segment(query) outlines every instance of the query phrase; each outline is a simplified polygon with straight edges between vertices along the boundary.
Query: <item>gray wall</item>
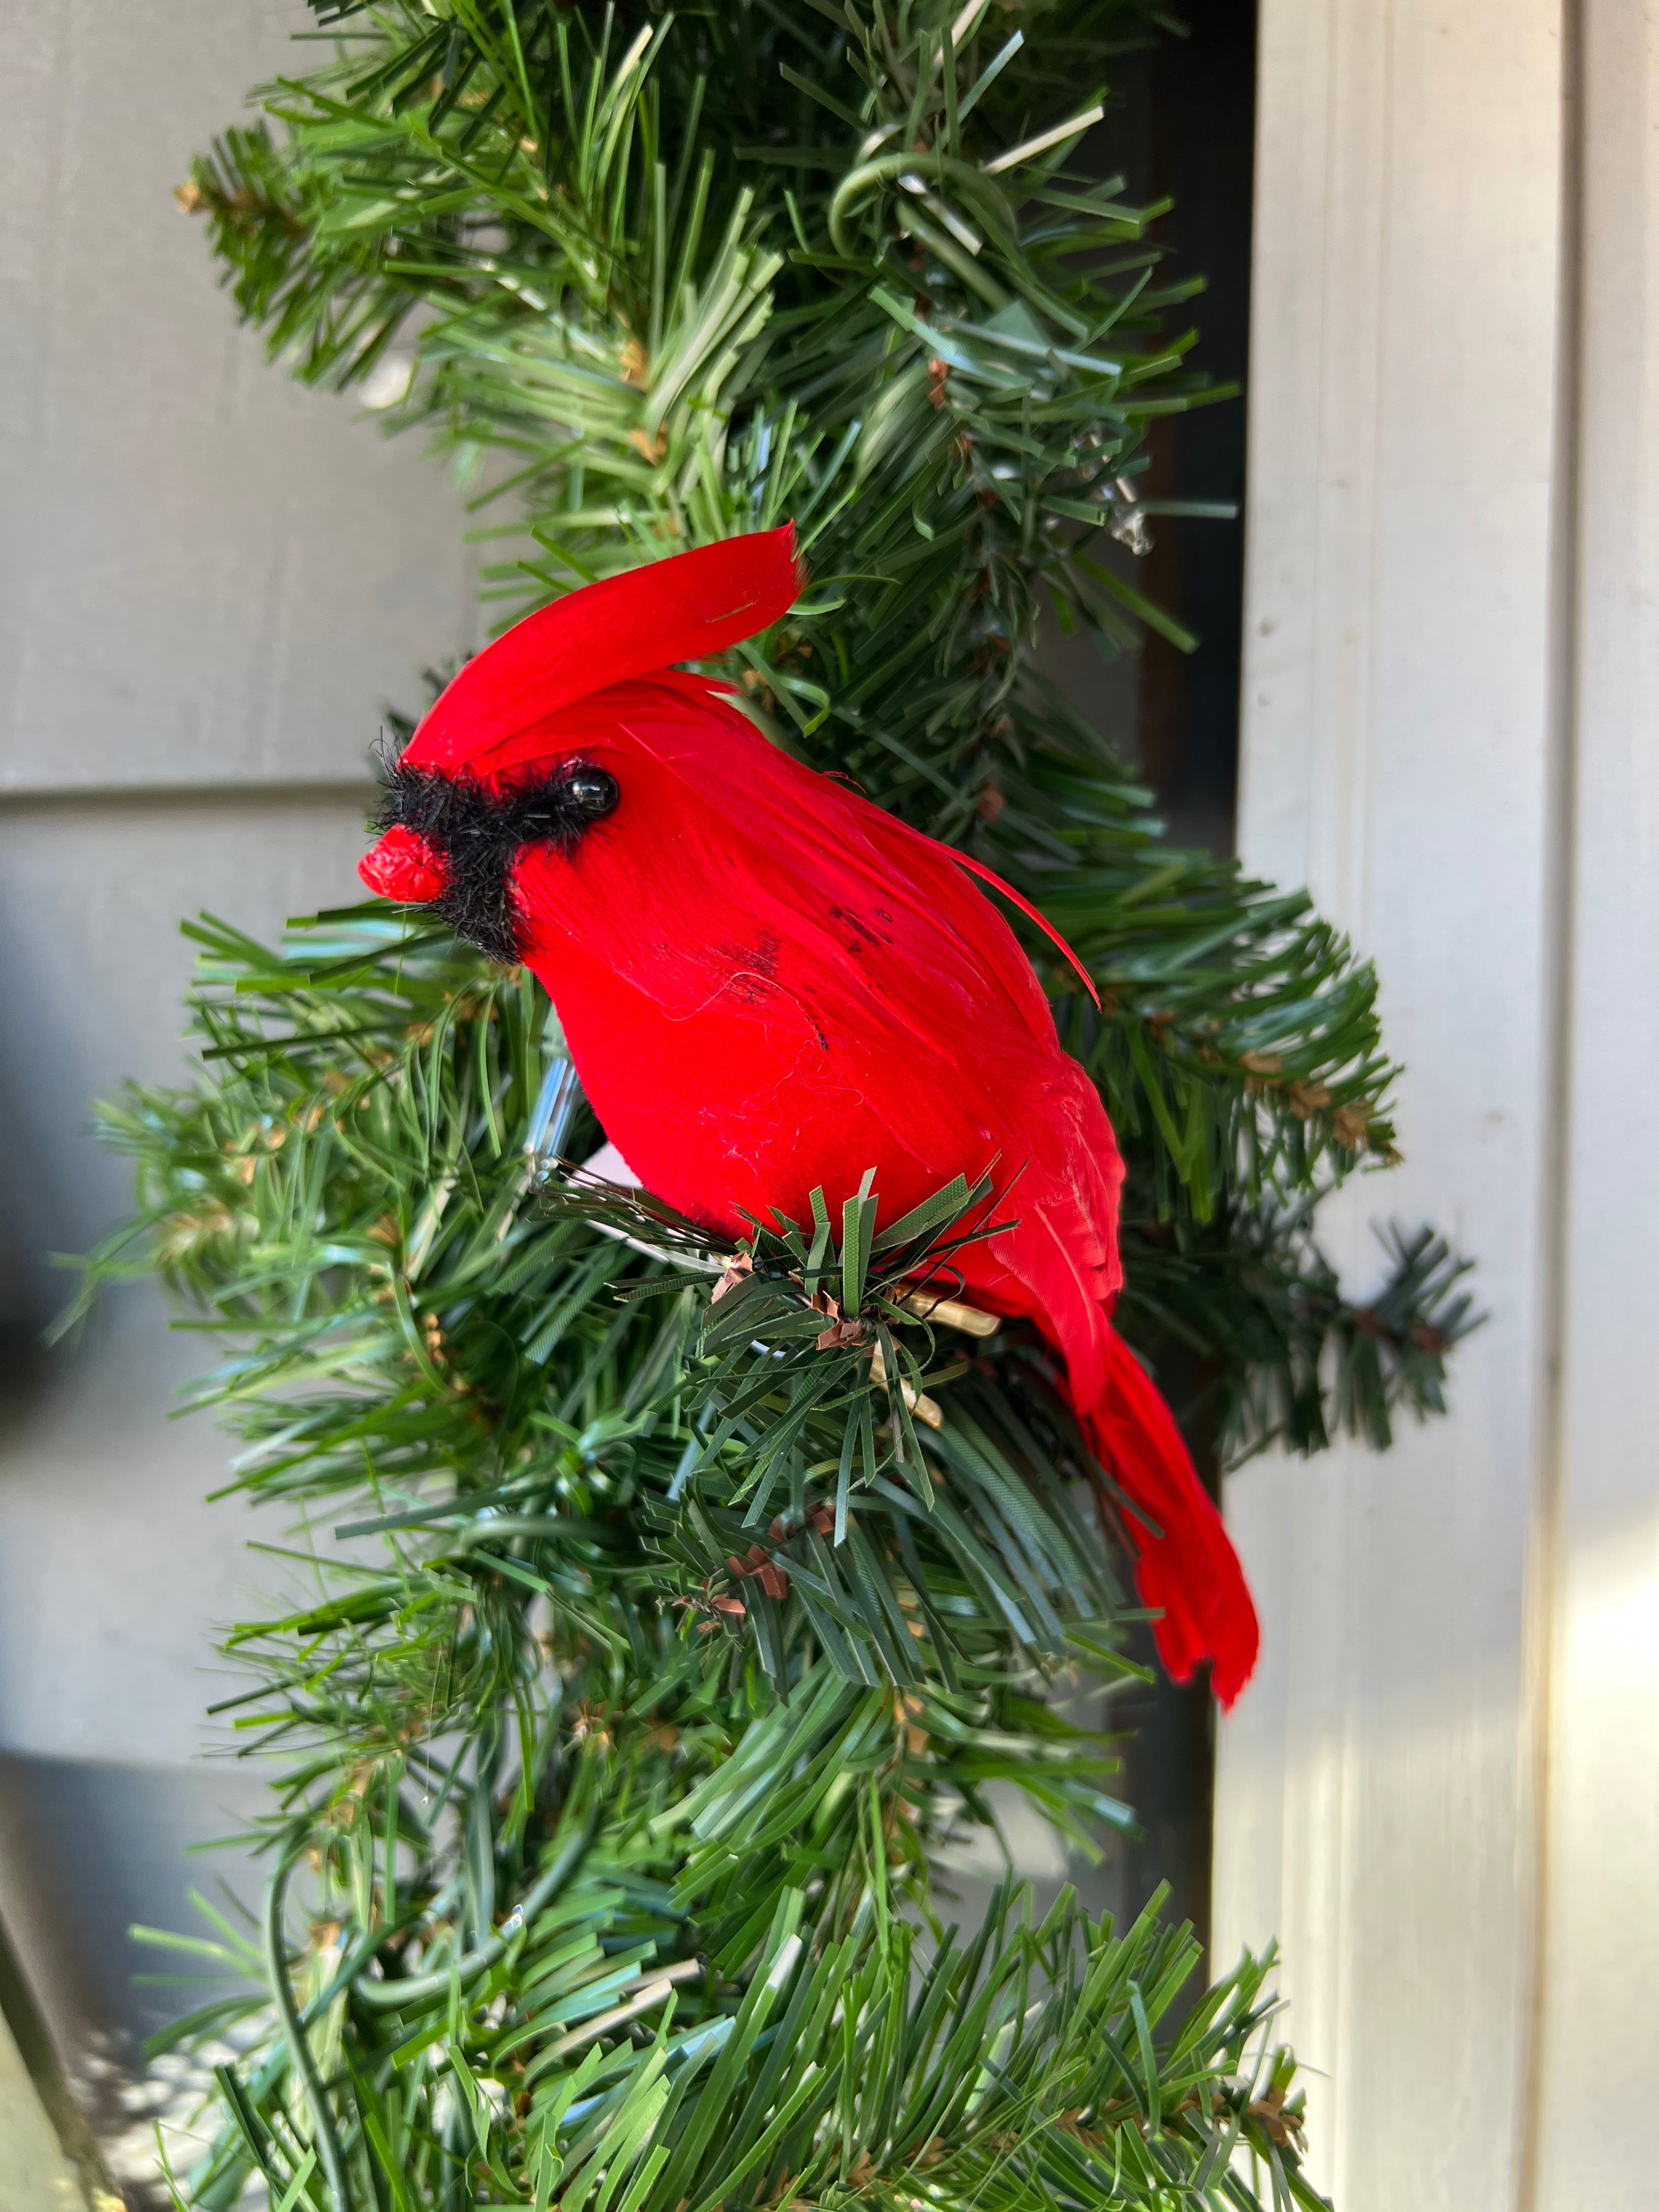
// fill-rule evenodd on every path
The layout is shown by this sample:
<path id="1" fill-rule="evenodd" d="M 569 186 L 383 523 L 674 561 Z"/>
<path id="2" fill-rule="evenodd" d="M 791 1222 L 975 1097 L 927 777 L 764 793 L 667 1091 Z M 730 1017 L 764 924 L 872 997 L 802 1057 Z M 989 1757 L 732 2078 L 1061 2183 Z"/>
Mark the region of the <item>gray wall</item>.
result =
<path id="1" fill-rule="evenodd" d="M 242 1510 L 202 1502 L 223 1475 L 224 1443 L 204 1421 L 167 1422 L 171 1394 L 201 1358 L 145 1291 L 113 1299 L 75 1348 L 43 1357 L 37 1334 L 69 1286 L 44 1255 L 84 1249 L 125 1210 L 127 1174 L 88 1139 L 88 1102 L 129 1074 L 166 1081 L 181 1071 L 179 998 L 191 961 L 178 919 L 204 906 L 256 933 L 354 891 L 368 746 L 386 698 L 413 699 L 419 668 L 471 642 L 471 582 L 459 501 L 412 445 L 387 445 L 348 403 L 299 389 L 272 368 L 218 288 L 202 228 L 173 203 L 191 154 L 238 115 L 246 88 L 293 62 L 285 40 L 305 10 L 245 0 L 61 0 L 10 15 L 0 58 L 0 1908 L 62 2039 L 76 2051 L 94 2028 L 154 2017 L 120 1930 L 132 1917 L 185 1924 L 185 1890 L 212 1870 L 183 1857 L 185 1841 L 224 1831 L 258 1796 L 251 1774 L 204 1758 L 214 1628 L 236 1613 L 252 1580 Z"/>

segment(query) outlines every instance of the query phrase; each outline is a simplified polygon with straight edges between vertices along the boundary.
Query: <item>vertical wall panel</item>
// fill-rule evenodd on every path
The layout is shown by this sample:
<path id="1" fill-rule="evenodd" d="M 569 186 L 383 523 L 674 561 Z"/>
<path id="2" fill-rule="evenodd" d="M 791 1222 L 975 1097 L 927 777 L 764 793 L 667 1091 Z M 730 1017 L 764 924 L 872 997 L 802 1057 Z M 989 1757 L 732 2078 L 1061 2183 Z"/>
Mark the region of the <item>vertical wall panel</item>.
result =
<path id="1" fill-rule="evenodd" d="M 1553 696 L 1551 647 L 1562 86 L 1555 8 L 1539 0 L 1267 0 L 1263 13 L 1252 362 L 1242 850 L 1249 865 L 1311 890 L 1381 967 L 1407 1165 L 1385 1181 L 1361 1179 L 1335 1210 L 1330 1242 L 1359 1284 L 1379 1271 L 1371 1218 L 1431 1219 L 1480 1257 L 1489 1325 L 1457 1358 L 1452 1420 L 1405 1435 L 1386 1459 L 1346 1447 L 1308 1465 L 1258 1464 L 1233 1480 L 1228 1507 L 1264 1603 L 1264 1672 L 1223 1734 L 1218 1812 L 1218 1952 L 1282 1934 L 1291 2033 L 1311 2067 L 1316 2171 L 1346 2212 L 1496 2212 L 1516 2202 L 1534 1919 L 1525 1567 L 1538 1490 L 1540 1241 L 1547 1156 Z"/>
<path id="2" fill-rule="evenodd" d="M 1620 0 L 1589 0 L 1583 15 L 1583 189 L 1571 920 L 1561 1395 L 1549 1579 L 1554 1602 L 1534 2199 L 1526 2212 L 1644 2212 L 1659 2197 L 1651 2145 L 1659 2044 L 1659 1371 L 1653 1345 L 1658 1321 L 1659 1154 L 1653 1141 L 1659 1058 L 1659 9 Z"/>

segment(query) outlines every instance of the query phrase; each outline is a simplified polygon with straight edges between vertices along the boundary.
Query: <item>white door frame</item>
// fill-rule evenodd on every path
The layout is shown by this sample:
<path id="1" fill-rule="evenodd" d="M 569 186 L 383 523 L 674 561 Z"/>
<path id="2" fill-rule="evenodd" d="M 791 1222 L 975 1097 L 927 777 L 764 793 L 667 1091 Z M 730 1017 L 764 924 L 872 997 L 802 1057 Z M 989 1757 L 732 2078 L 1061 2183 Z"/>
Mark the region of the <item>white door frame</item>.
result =
<path id="1" fill-rule="evenodd" d="M 1659 1235 L 1659 7 L 1647 0 L 1263 0 L 1251 366 L 1240 852 L 1252 869 L 1311 890 L 1380 968 L 1406 1167 L 1354 1188 L 1334 1208 L 1331 1249 L 1361 1282 L 1376 1269 L 1370 1219 L 1432 1220 L 1479 1258 L 1486 1326 L 1455 1358 L 1451 1419 L 1404 1432 L 1386 1458 L 1347 1447 L 1305 1465 L 1264 1460 L 1231 1479 L 1227 1507 L 1262 1603 L 1262 1674 L 1221 1733 L 1215 1909 L 1217 1958 L 1281 1935 L 1291 2035 L 1310 2067 L 1315 2175 L 1349 2212 L 1629 2212 L 1654 2203 L 1648 2138 L 1659 2045 L 1659 1376 L 1653 1279 Z"/>

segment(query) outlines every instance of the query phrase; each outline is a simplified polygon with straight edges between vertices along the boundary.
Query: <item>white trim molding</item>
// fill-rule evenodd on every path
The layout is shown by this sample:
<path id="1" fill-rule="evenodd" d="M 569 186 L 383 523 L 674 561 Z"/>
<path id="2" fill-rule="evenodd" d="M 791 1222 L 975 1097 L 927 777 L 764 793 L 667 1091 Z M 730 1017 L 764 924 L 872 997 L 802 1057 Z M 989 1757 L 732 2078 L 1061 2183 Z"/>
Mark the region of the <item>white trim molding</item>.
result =
<path id="1" fill-rule="evenodd" d="M 1389 1179 L 1360 1179 L 1337 1206 L 1333 1251 L 1361 1281 L 1376 1267 L 1370 1219 L 1432 1220 L 1479 1258 L 1486 1326 L 1456 1357 L 1451 1419 L 1405 1433 L 1387 1457 L 1346 1447 L 1306 1465 L 1264 1461 L 1231 1479 L 1227 1508 L 1262 1601 L 1263 1673 L 1221 1734 L 1215 1915 L 1218 1958 L 1280 1933 L 1291 2036 L 1310 2067 L 1315 2174 L 1346 2212 L 1629 2212 L 1654 2203 L 1649 2138 L 1659 2042 L 1659 1394 L 1654 1253 L 1659 1249 L 1659 6 L 1628 1 L 1263 0 L 1250 397 L 1242 855 L 1266 876 L 1302 882 L 1380 968 L 1407 1165 Z"/>

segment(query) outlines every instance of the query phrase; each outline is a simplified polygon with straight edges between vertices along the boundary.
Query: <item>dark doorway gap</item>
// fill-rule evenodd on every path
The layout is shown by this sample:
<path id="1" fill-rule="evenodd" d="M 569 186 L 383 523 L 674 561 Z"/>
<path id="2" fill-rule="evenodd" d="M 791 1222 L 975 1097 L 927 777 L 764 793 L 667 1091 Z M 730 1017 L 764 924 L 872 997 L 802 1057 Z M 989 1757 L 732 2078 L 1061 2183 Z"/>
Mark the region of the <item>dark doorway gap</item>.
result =
<path id="1" fill-rule="evenodd" d="M 1245 412 L 1239 397 L 1163 419 L 1153 434 L 1146 495 L 1234 501 L 1241 519 L 1231 522 L 1158 519 L 1152 551 L 1131 569 L 1136 583 L 1201 640 L 1190 657 L 1154 635 L 1132 660 L 1107 665 L 1085 639 L 1048 640 L 1044 659 L 1077 703 L 1143 770 L 1172 842 L 1230 855 L 1235 848 L 1244 554 Z M 1122 173 L 1133 201 L 1174 200 L 1153 234 L 1165 252 L 1164 277 L 1203 274 L 1206 289 L 1168 320 L 1172 332 L 1195 323 L 1200 337 L 1189 359 L 1218 384 L 1243 385 L 1248 361 L 1257 14 L 1255 0 L 1190 0 L 1181 10 L 1186 35 L 1166 34 L 1115 67 L 1113 105 L 1085 149 L 1099 173 Z M 1118 1790 L 1137 1814 L 1141 1835 L 1115 1845 L 1094 1892 L 1115 1911 L 1134 1914 L 1160 1880 L 1170 1884 L 1170 1913 L 1190 1921 L 1208 1949 L 1213 1808 L 1213 1715 L 1206 1685 L 1174 1686 L 1161 1675 L 1109 1699 L 1105 1725 L 1126 1731 Z M 1160 1369 L 1160 1380 L 1176 1401 L 1194 1394 L 1200 1378 Z M 1135 1656 L 1152 1663 L 1151 1634 L 1143 1632 Z M 1200 1457 L 1200 1471 L 1214 1486 L 1219 1469 Z"/>

